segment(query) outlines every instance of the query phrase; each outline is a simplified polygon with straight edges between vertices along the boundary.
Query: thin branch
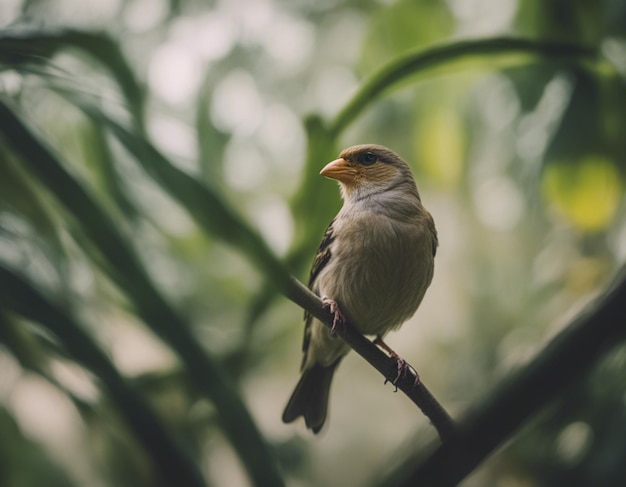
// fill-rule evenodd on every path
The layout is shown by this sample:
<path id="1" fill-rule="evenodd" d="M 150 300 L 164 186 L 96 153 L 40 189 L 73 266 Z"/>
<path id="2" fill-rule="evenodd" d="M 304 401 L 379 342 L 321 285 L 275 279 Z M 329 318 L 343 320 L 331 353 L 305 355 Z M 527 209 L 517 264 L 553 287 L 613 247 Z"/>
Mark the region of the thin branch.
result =
<path id="1" fill-rule="evenodd" d="M 626 267 L 623 267 L 613 285 L 578 316 L 538 354 L 532 362 L 499 385 L 486 400 L 465 415 L 459 423 L 453 440 L 440 446 L 425 457 L 413 458 L 398 470 L 402 478 L 387 479 L 378 485 L 395 485 L 400 487 L 429 486 L 443 487 L 456 485 L 545 406 L 558 397 L 563 391 L 579 382 L 585 373 L 589 372 L 603 355 L 626 339 Z"/>
<path id="2" fill-rule="evenodd" d="M 437 431 L 442 441 L 445 442 L 454 436 L 455 426 L 451 417 L 418 377 L 410 365 L 406 374 L 402 374 L 395 383 L 398 389 L 402 390 L 422 411 L 430 420 Z M 337 334 L 353 349 L 385 377 L 386 381 L 395 382 L 397 374 L 397 365 L 395 360 L 384 353 L 375 345 L 361 334 L 350 323 L 336 328 Z M 312 292 L 293 276 L 286 291 L 286 296 L 318 319 L 330 328 L 333 322 L 333 315 L 324 307 L 319 297 Z"/>
<path id="3" fill-rule="evenodd" d="M 105 115 L 82 105 L 86 113 L 105 124 L 120 141 L 128 148 L 161 186 L 185 208 L 197 224 L 209 235 L 216 236 L 237 247 L 263 272 L 270 277 L 275 286 L 287 297 L 329 326 L 333 323 L 331 316 L 322 306 L 321 300 L 294 277 L 289 276 L 283 264 L 278 260 L 262 238 L 231 208 L 209 187 L 176 168 L 147 141 L 132 133 Z M 452 419 L 432 395 L 421 381 L 416 385 L 416 376 L 409 373 L 399 378 L 396 384 L 424 413 L 432 422 L 443 440 L 449 437 L 453 428 Z M 361 355 L 390 381 L 395 381 L 397 368 L 395 361 L 386 355 L 348 324 L 338 333 L 355 351 Z"/>

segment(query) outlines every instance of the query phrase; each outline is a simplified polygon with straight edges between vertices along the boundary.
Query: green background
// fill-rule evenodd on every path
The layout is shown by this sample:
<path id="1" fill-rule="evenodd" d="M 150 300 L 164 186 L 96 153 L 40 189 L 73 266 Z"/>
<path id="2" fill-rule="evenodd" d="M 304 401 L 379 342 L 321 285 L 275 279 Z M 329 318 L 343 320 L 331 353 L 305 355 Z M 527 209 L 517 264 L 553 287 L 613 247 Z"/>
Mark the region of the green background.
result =
<path id="1" fill-rule="evenodd" d="M 343 362 L 333 385 L 329 423 L 316 438 L 300 424 L 282 425 L 281 411 L 299 375 L 303 310 L 281 295 L 288 272 L 305 281 L 323 230 L 341 205 L 336 184 L 319 176 L 319 170 L 343 148 L 358 143 L 380 143 L 393 149 L 410 162 L 424 203 L 436 220 L 440 243 L 433 282 L 418 313 L 386 341 L 412 365 L 453 418 L 460 415 L 527 362 L 610 282 L 626 255 L 625 183 L 626 167 L 626 1 L 491 0 L 311 1 L 250 0 L 207 2 L 189 0 L 9 1 L 0 8 L 0 486 L 280 485 L 344 487 L 386 485 L 403 459 L 437 441 L 435 431 L 415 406 L 354 353 Z M 465 486 L 621 486 L 626 475 L 626 347 L 615 347 L 465 480 Z"/>

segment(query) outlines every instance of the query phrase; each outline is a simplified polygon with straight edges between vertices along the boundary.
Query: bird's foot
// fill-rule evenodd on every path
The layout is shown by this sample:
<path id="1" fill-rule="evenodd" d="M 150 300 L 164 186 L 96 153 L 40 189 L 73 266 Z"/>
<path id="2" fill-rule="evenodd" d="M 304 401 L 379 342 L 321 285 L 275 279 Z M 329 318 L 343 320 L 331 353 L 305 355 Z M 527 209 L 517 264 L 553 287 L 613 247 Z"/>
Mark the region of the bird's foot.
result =
<path id="1" fill-rule="evenodd" d="M 332 337 L 336 337 L 336 331 L 338 326 L 345 324 L 347 320 L 341 311 L 336 301 L 323 295 L 322 299 L 323 307 L 328 309 L 333 315 L 333 323 L 331 327 L 330 334 Z"/>
<path id="2" fill-rule="evenodd" d="M 397 388 L 397 381 L 404 375 L 409 374 L 414 375 L 414 387 L 420 383 L 420 377 L 416 370 L 410 365 L 392 349 L 384 342 L 380 336 L 377 336 L 373 342 L 376 345 L 384 350 L 395 360 L 397 373 L 395 378 L 390 382 Z M 386 379 L 385 383 L 389 381 L 391 379 Z"/>

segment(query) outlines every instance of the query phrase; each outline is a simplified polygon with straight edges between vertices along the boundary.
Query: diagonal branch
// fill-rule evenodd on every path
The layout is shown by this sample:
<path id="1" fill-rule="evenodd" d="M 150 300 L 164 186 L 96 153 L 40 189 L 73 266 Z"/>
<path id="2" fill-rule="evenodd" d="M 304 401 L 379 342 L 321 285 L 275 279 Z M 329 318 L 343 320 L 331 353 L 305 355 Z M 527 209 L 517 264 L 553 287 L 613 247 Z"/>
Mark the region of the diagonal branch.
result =
<path id="1" fill-rule="evenodd" d="M 455 427 L 453 420 L 442 406 L 413 371 L 410 366 L 407 373 L 400 376 L 395 383 L 398 389 L 402 390 L 422 411 L 429 418 L 444 443 L 454 435 Z M 396 360 L 383 353 L 380 349 L 348 323 L 335 329 L 336 333 L 357 353 L 361 356 L 385 377 L 386 381 L 395 381 L 397 374 Z M 310 313 L 331 329 L 333 321 L 333 316 L 327 309 L 323 307 L 320 298 L 312 292 L 293 276 L 285 293 L 288 298 Z"/>
<path id="2" fill-rule="evenodd" d="M 294 302 L 330 327 L 332 323 L 332 316 L 322 306 L 321 300 L 298 280 L 287 273 L 283 264 L 278 260 L 262 238 L 211 188 L 179 170 L 174 166 L 146 140 L 134 134 L 103 114 L 83 106 L 82 107 L 88 115 L 105 124 L 149 172 L 162 187 L 185 208 L 201 229 L 209 235 L 215 236 L 237 247 L 263 272 L 272 280 L 277 289 Z M 399 378 L 396 384 L 423 412 L 431 421 L 443 440 L 451 436 L 453 422 L 449 415 L 421 382 L 415 386 L 416 375 L 406 374 Z M 386 355 L 348 324 L 338 332 L 340 337 L 390 381 L 395 381 L 397 370 L 395 361 Z"/>

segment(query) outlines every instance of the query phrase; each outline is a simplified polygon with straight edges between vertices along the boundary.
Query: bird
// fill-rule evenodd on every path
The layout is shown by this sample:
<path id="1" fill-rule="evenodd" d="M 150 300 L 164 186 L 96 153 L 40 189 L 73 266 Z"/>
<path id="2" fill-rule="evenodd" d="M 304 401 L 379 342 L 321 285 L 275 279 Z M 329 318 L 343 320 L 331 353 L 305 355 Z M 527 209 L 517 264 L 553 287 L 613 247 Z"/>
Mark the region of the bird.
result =
<path id="1" fill-rule="evenodd" d="M 336 327 L 347 321 L 363 334 L 376 337 L 374 342 L 398 360 L 399 367 L 405 362 L 383 342 L 386 333 L 399 327 L 416 312 L 432 280 L 438 237 L 433 218 L 423 205 L 409 165 L 395 152 L 381 145 L 365 144 L 347 148 L 321 170 L 320 175 L 338 181 L 343 205 L 324 233 L 309 276 L 309 288 L 321 298 L 334 317 L 332 330 L 305 311 L 305 327 L 300 378 L 284 410 L 282 421 L 289 424 L 303 415 L 306 427 L 317 434 L 326 421 L 331 383 L 337 367 L 350 348 L 342 339 L 335 337 Z"/>

